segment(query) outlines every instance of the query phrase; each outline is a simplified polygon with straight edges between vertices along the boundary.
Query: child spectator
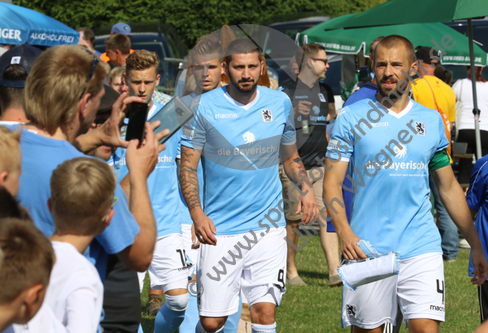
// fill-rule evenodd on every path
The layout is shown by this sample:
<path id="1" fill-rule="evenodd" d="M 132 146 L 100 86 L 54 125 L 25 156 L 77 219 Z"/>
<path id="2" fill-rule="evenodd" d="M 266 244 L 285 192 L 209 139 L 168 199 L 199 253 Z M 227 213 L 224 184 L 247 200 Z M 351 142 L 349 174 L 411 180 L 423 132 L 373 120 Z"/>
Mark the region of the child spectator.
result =
<path id="1" fill-rule="evenodd" d="M 102 233 L 109 224 L 114 214 L 113 207 L 117 200 L 114 196 L 116 184 L 115 177 L 111 169 L 106 163 L 94 158 L 80 157 L 63 162 L 54 170 L 51 179 L 51 197 L 47 203 L 54 217 L 55 233 L 50 237 L 57 259 L 52 272 L 48 291 L 46 295 L 46 303 L 52 310 L 56 319 L 62 322 L 68 332 L 93 333 L 97 331 L 102 311 L 103 295 L 103 288 L 102 283 L 95 267 L 82 255 L 96 236 Z"/>
<path id="2" fill-rule="evenodd" d="M 36 315 L 43 302 L 50 275 L 55 259 L 53 248 L 48 240 L 33 224 L 29 219 L 3 218 L 0 221 L 0 249 L 4 257 L 0 271 L 0 333 L 14 323 L 25 324 Z M 8 331 L 12 332 L 11 326 Z"/>
<path id="3" fill-rule="evenodd" d="M 122 79 L 123 74 L 125 70 L 124 66 L 120 66 L 113 68 L 108 75 L 107 81 L 108 85 L 120 94 L 123 93 L 124 89 Z"/>
<path id="4" fill-rule="evenodd" d="M 0 186 L 2 186 L 9 191 L 12 196 L 16 197 L 19 189 L 19 180 L 21 172 L 21 162 L 20 139 L 20 131 L 11 132 L 8 128 L 0 125 Z"/>

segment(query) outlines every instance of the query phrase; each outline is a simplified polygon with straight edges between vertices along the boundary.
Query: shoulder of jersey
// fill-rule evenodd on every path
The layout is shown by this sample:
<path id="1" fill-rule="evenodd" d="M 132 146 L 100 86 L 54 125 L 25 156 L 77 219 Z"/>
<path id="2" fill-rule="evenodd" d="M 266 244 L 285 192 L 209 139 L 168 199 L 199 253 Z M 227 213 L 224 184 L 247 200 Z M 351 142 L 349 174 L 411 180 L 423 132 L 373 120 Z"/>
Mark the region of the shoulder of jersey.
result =
<path id="1" fill-rule="evenodd" d="M 366 98 L 360 100 L 341 109 L 341 110 L 338 115 L 339 116 L 343 116 L 356 118 L 363 117 L 368 111 L 372 109 L 372 107 L 370 103 L 375 103 L 375 102 L 374 98 Z"/>
<path id="2" fill-rule="evenodd" d="M 219 88 L 217 88 L 213 90 L 200 95 L 200 99 L 198 102 L 198 106 L 209 104 L 213 104 L 224 101 L 225 103 L 225 98 L 224 94 L 225 92 L 223 87 Z M 199 111 L 203 110 L 199 106 Z"/>
<path id="3" fill-rule="evenodd" d="M 296 81 L 290 78 L 282 83 L 281 86 L 286 89 L 296 89 L 297 83 Z"/>
<path id="4" fill-rule="evenodd" d="M 319 81 L 319 84 L 322 88 L 327 89 L 331 88 L 329 85 L 323 82 Z"/>
<path id="5" fill-rule="evenodd" d="M 221 88 L 216 88 L 210 91 L 200 95 L 201 97 L 201 101 L 208 100 L 214 100 L 217 96 L 221 95 L 223 96 L 225 92 L 224 87 L 219 87 Z"/>
<path id="6" fill-rule="evenodd" d="M 263 96 L 269 96 L 276 99 L 277 98 L 281 98 L 284 100 L 290 100 L 288 96 L 285 92 L 278 90 L 276 90 L 261 86 L 258 86 L 258 88 L 260 92 Z"/>

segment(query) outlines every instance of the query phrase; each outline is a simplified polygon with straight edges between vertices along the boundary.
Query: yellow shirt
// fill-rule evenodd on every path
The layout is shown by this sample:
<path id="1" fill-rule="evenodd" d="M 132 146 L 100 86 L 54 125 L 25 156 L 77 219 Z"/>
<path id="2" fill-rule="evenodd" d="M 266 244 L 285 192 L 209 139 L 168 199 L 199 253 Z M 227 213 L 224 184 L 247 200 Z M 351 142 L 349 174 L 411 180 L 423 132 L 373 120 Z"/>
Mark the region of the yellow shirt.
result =
<path id="1" fill-rule="evenodd" d="M 415 101 L 424 106 L 431 109 L 437 109 L 434 101 L 433 92 L 435 95 L 435 100 L 438 106 L 446 115 L 450 123 L 454 123 L 456 118 L 456 111 L 455 107 L 456 101 L 456 97 L 452 88 L 441 80 L 434 76 L 424 76 L 423 79 L 417 78 L 414 82 L 417 84 L 412 84 L 412 92 Z M 426 82 L 427 79 L 430 85 Z"/>

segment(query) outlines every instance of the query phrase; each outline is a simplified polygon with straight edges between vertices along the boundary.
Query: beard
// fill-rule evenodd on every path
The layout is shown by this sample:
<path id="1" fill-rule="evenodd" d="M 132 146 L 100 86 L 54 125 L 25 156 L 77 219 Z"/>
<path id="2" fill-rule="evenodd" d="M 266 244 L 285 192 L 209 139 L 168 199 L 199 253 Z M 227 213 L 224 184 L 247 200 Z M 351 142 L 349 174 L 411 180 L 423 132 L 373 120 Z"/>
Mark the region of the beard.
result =
<path id="1" fill-rule="evenodd" d="M 399 81 L 391 78 L 383 78 L 379 80 L 378 85 L 378 90 L 382 97 L 388 97 L 392 100 L 396 100 L 404 94 L 405 93 L 400 90 L 399 89 Z M 394 88 L 386 88 L 382 87 L 382 83 L 385 81 L 391 81 L 397 84 L 395 86 Z"/>
<path id="2" fill-rule="evenodd" d="M 260 78 L 259 76 L 257 81 L 252 80 L 254 79 L 236 81 L 234 77 L 232 75 L 230 71 L 228 73 L 230 82 L 233 86 L 236 89 L 241 93 L 245 95 L 252 95 L 255 91 L 257 87 Z M 239 84 L 241 83 L 252 83 L 252 85 L 245 87 L 241 87 Z"/>

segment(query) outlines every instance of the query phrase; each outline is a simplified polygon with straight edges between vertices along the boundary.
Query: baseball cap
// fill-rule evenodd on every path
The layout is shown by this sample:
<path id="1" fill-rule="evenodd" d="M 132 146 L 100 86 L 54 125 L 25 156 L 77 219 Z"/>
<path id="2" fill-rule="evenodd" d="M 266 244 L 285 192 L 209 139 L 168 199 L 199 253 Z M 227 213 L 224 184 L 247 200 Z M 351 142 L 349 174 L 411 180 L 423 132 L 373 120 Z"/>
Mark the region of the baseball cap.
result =
<path id="1" fill-rule="evenodd" d="M 423 60 L 421 61 L 427 64 L 431 64 L 433 60 L 439 63 L 440 63 L 440 56 L 438 51 L 433 48 L 425 46 L 418 46 L 416 49 L 416 56 L 417 60 Z M 430 57 L 432 53 L 433 57 Z"/>
<path id="2" fill-rule="evenodd" d="M 131 28 L 128 24 L 120 22 L 113 25 L 113 26 L 110 33 L 115 34 L 119 33 L 124 34 L 129 36 L 133 36 L 131 34 Z"/>
<path id="3" fill-rule="evenodd" d="M 112 109 L 113 104 L 115 103 L 120 96 L 113 88 L 108 85 L 104 84 L 105 92 L 103 96 L 100 101 L 100 105 L 98 109 L 97 114 L 101 114 L 103 113 L 110 112 Z"/>
<path id="4" fill-rule="evenodd" d="M 24 80 L 20 80 L 16 81 L 8 80 L 3 79 L 3 75 L 6 69 L 11 65 L 18 64 L 23 67 L 28 75 L 35 61 L 42 52 L 39 48 L 25 44 L 18 46 L 14 47 L 3 54 L 0 58 L 0 85 L 8 87 L 17 88 L 24 88 L 25 82 Z"/>

